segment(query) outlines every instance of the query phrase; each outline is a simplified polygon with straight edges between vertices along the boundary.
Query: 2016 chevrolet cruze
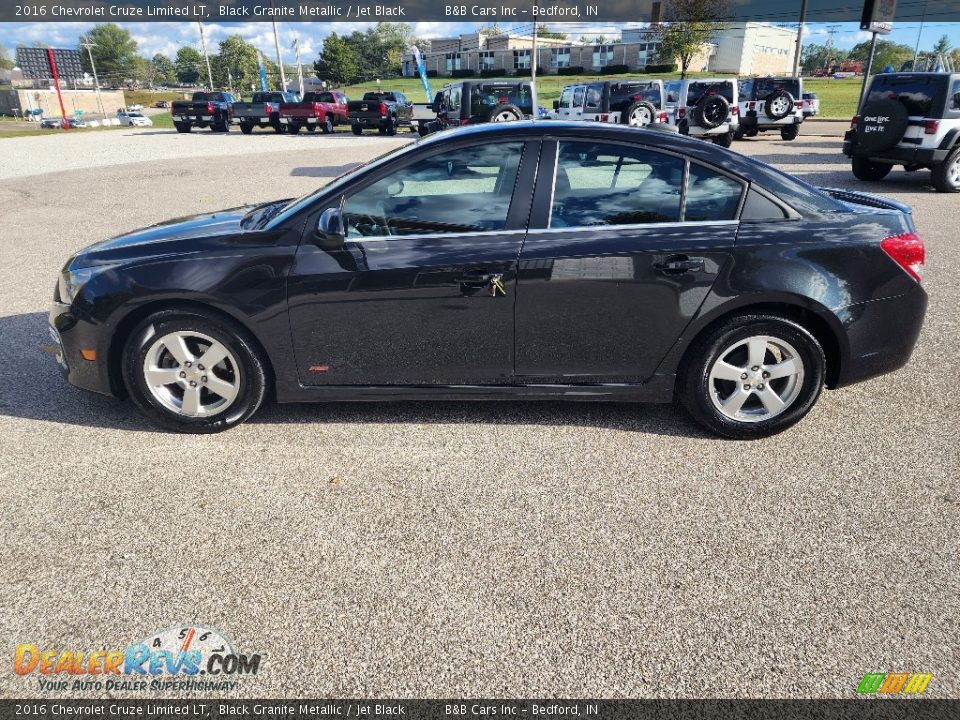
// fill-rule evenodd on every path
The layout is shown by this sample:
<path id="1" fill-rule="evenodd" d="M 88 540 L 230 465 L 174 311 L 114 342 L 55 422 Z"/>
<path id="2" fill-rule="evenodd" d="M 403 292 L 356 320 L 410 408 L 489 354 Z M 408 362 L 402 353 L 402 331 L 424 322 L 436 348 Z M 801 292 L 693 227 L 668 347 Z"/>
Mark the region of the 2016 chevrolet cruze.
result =
<path id="1" fill-rule="evenodd" d="M 728 437 L 759 437 L 790 427 L 810 410 L 824 386 L 835 388 L 894 370 L 907 362 L 920 330 L 928 299 L 919 282 L 925 255 L 907 206 L 871 195 L 819 189 L 745 156 L 674 134 L 616 126 L 519 122 L 443 133 L 403 147 L 347 174 L 307 197 L 172 221 L 93 245 L 70 258 L 60 275 L 50 322 L 61 366 L 73 385 L 131 399 L 149 418 L 174 431 L 208 432 L 226 429 L 250 417 L 269 394 L 281 402 L 412 399 L 547 399 L 681 402 L 698 422 Z"/>

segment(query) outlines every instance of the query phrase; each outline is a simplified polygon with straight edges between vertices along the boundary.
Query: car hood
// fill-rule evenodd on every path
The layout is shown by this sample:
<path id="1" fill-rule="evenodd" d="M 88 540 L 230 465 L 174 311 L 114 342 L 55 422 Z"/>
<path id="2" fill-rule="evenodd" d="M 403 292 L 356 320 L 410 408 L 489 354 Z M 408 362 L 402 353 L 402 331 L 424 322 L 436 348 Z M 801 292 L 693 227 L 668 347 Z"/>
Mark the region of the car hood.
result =
<path id="1" fill-rule="evenodd" d="M 272 208 L 290 201 L 284 200 L 264 204 L 250 205 L 166 221 L 94 244 L 82 250 L 69 260 L 65 269 L 75 269 L 176 255 L 254 245 L 274 245 L 283 232 L 252 230 L 257 219 Z"/>

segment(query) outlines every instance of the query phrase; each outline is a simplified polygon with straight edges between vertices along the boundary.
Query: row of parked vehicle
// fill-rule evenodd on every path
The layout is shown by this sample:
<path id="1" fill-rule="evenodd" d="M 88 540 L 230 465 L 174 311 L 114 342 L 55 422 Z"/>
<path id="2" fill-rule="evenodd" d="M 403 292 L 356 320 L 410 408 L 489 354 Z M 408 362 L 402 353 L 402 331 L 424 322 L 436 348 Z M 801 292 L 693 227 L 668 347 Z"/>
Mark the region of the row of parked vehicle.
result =
<path id="1" fill-rule="evenodd" d="M 225 132 L 236 124 L 244 134 L 252 133 L 255 128 L 272 128 L 279 133 L 297 133 L 302 129 L 331 133 L 338 125 L 350 125 L 354 134 L 360 135 L 366 130 L 377 130 L 380 134 L 393 135 L 403 128 L 425 135 L 448 126 L 516 120 L 532 115 L 532 94 L 529 82 L 467 81 L 446 86 L 437 94 L 432 103 L 414 103 L 400 91 L 367 92 L 361 100 L 351 101 L 341 92 L 333 90 L 306 93 L 302 96 L 286 92 L 255 92 L 250 102 L 241 102 L 226 92 L 196 92 L 190 101 L 174 101 L 171 111 L 177 132 L 189 132 L 195 127 Z"/>
<path id="2" fill-rule="evenodd" d="M 815 95 L 803 92 L 802 79 L 798 77 L 760 77 L 747 79 L 721 78 L 662 81 L 658 79 L 625 79 L 605 80 L 563 87 L 560 99 L 554 102 L 550 118 L 565 120 L 585 120 L 643 126 L 658 123 L 674 124 L 680 133 L 705 138 L 727 147 L 735 140 L 755 136 L 761 132 L 778 131 L 784 140 L 796 139 L 803 120 L 819 113 L 819 102 Z"/>

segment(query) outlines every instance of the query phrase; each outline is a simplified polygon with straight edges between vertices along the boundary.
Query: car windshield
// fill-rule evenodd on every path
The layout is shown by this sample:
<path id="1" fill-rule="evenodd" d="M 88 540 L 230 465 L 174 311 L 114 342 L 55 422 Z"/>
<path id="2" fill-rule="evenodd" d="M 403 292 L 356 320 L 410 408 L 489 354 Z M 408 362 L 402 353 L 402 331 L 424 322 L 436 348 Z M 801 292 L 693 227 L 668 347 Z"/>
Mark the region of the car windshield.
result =
<path id="1" fill-rule="evenodd" d="M 413 150 L 418 144 L 419 140 L 407 145 L 394 148 L 363 163 L 349 166 L 329 183 L 299 198 L 292 201 L 261 221 L 260 228 L 271 229 L 312 204 L 315 199 L 334 190 L 346 182 L 348 178 L 361 169 L 373 168 L 400 154 Z"/>
<path id="2" fill-rule="evenodd" d="M 947 75 L 877 75 L 874 79 L 866 101 L 898 100 L 905 106 L 910 116 L 933 117 L 940 115 L 944 106 L 947 83 Z"/>
<path id="3" fill-rule="evenodd" d="M 782 90 L 786 91 L 795 99 L 800 97 L 800 83 L 798 79 L 794 78 L 758 78 L 753 81 L 753 92 L 751 100 L 763 100 L 772 93 Z"/>
<path id="4" fill-rule="evenodd" d="M 688 88 L 687 99 L 687 106 L 695 106 L 704 96 L 719 95 L 723 96 L 729 103 L 733 103 L 733 87 L 731 82 L 691 82 Z"/>

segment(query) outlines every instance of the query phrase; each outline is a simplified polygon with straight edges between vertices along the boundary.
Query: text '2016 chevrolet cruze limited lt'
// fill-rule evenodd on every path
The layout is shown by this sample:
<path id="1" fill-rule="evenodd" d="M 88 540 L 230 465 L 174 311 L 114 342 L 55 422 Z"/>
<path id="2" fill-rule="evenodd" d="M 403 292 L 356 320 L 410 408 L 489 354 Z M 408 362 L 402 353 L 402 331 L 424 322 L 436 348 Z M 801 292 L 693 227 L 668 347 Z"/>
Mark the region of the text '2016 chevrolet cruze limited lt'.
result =
<path id="1" fill-rule="evenodd" d="M 445 132 L 398 149 L 333 181 L 307 197 L 172 221 L 90 246 L 68 260 L 59 279 L 50 323 L 63 371 L 76 386 L 131 399 L 146 415 L 169 429 L 192 432 L 222 431 L 249 418 L 269 393 L 280 402 L 412 399 L 549 399 L 681 402 L 698 422 L 726 437 L 757 437 L 779 432 L 806 415 L 824 387 L 836 388 L 894 370 L 908 361 L 922 324 L 928 298 L 919 283 L 925 255 L 907 206 L 871 195 L 817 188 L 734 152 L 673 134 L 606 125 L 520 122 Z"/>

